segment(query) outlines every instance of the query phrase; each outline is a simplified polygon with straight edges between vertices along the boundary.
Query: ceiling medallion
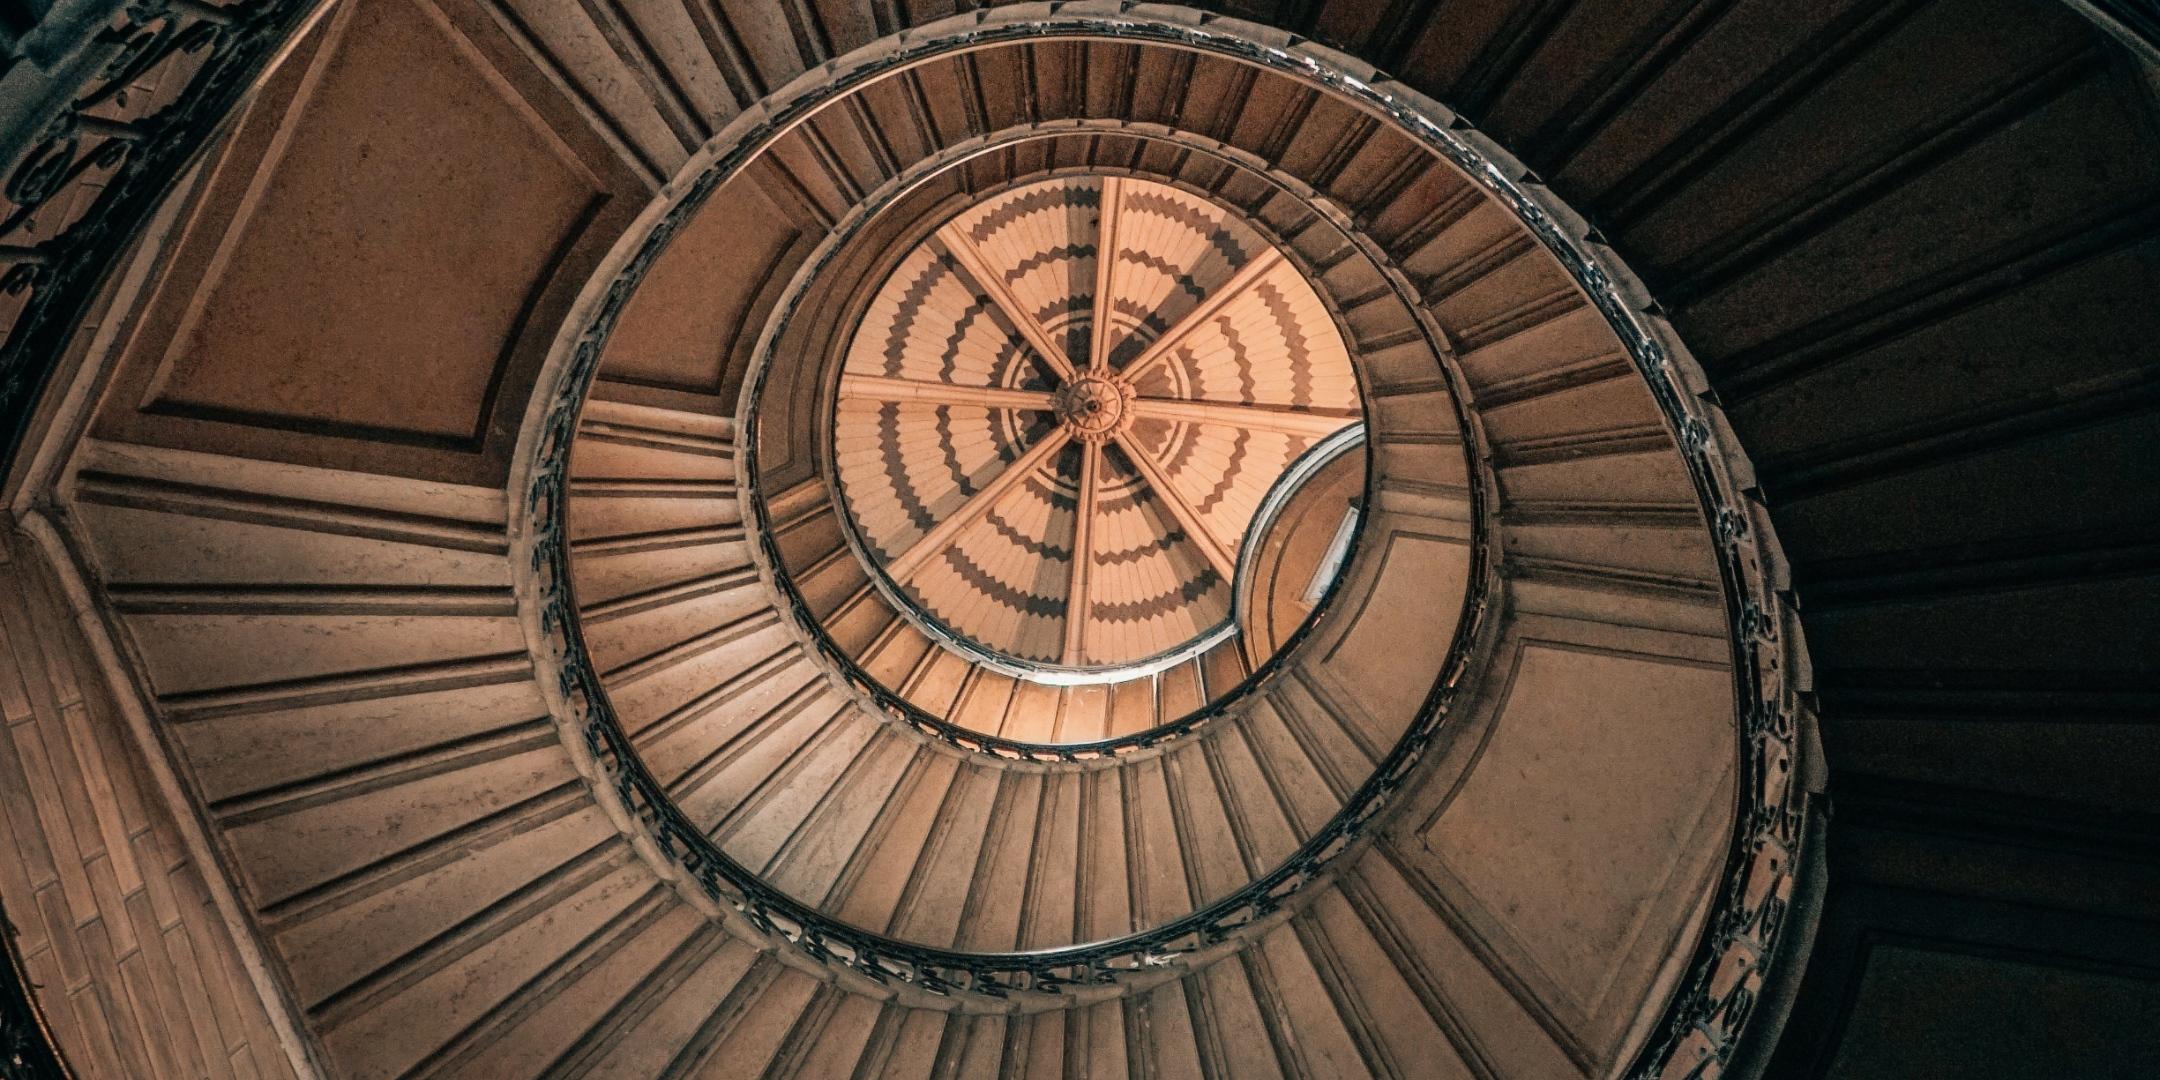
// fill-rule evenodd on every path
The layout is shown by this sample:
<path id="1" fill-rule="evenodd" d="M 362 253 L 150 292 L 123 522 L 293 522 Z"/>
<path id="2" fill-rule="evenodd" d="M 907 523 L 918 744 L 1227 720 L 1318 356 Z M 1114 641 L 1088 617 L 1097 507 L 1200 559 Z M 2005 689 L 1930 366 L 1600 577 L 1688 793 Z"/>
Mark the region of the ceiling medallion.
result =
<path id="1" fill-rule="evenodd" d="M 1100 443 L 1130 427 L 1135 390 L 1131 383 L 1111 373 L 1087 369 L 1056 390 L 1054 412 L 1071 436 L 1090 443 Z"/>
<path id="2" fill-rule="evenodd" d="M 962 211 L 904 257 L 873 296 L 846 350 L 832 413 L 833 468 L 856 550 L 891 603 L 947 647 L 1021 677 L 1048 682 L 1117 681 L 1153 673 L 1219 645 L 1234 628 L 1234 585 L 1255 513 L 1281 476 L 1307 449 L 1363 418 L 1356 377 L 1339 329 L 1313 287 L 1280 251 L 1229 209 L 1166 184 L 1126 176 L 1067 176 L 1006 189 Z"/>

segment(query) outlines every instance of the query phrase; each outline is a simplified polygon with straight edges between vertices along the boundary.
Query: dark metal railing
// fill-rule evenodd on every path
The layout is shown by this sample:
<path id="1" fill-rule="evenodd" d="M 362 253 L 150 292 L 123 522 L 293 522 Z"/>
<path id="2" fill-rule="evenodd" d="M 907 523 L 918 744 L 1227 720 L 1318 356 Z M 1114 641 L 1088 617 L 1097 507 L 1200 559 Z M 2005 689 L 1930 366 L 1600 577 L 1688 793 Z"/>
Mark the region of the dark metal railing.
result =
<path id="1" fill-rule="evenodd" d="M 967 992 L 996 997 L 1114 981 L 1124 975 L 1160 969 L 1184 955 L 1210 948 L 1273 914 L 1356 844 L 1419 764 L 1458 700 L 1472 653 L 1494 613 L 1488 527 L 1481 513 L 1473 523 L 1469 592 L 1437 679 L 1405 733 L 1334 817 L 1274 869 L 1199 910 L 1146 931 L 1103 941 L 1047 950 L 975 953 L 918 945 L 846 924 L 785 894 L 739 863 L 686 817 L 644 765 L 616 716 L 583 641 L 571 584 L 565 515 L 569 464 L 582 402 L 598 371 L 605 341 L 638 282 L 671 238 L 725 179 L 752 159 L 770 139 L 853 84 L 844 78 L 791 97 L 746 120 L 740 138 L 708 162 L 591 306 L 591 316 L 572 345 L 549 412 L 541 418 L 523 522 L 530 547 L 538 621 L 567 717 L 623 805 L 638 818 L 650 840 L 705 896 L 822 962 L 836 964 L 880 983 L 901 983 L 936 994 Z M 1121 739 L 1063 746 L 1017 743 L 961 729 L 912 705 L 869 679 L 820 631 L 808 636 L 815 651 L 881 713 L 952 746 L 1016 760 L 1075 761 L 1134 752 L 1224 718 L 1295 651 L 1295 639 L 1230 697 L 1173 724 Z M 953 46 L 933 38 L 915 53 L 903 48 L 865 66 L 858 79 Z M 807 631 L 820 628 L 785 574 L 774 575 L 786 606 Z M 751 423 L 737 436 L 746 474 L 755 476 L 757 439 Z M 900 192 L 897 180 L 850 214 L 858 224 Z M 762 559 L 778 559 L 761 505 L 753 527 Z M 808 281 L 839 246 L 830 239 L 795 279 Z M 1482 469 L 1473 461 L 1469 494 L 1475 506 L 1487 505 Z"/>
<path id="2" fill-rule="evenodd" d="M 543 577 L 541 620 L 574 721 L 626 804 L 651 828 L 654 841 L 710 896 L 810 953 L 883 981 L 903 981 L 942 993 L 963 988 L 993 994 L 1107 980 L 1213 943 L 1271 912 L 1354 842 L 1421 756 L 1458 693 L 1466 647 L 1489 617 L 1488 594 L 1479 590 L 1466 607 L 1447 670 L 1406 735 L 1337 816 L 1280 868 L 1200 912 L 1131 938 L 1038 953 L 966 954 L 909 945 L 839 923 L 775 891 L 730 858 L 682 816 L 643 768 L 614 717 L 579 636 L 569 590 L 560 503 L 578 406 L 598 367 L 601 345 L 637 281 L 680 226 L 716 188 L 790 124 L 861 82 L 947 50 L 1059 35 L 1151 42 L 1223 54 L 1317 84 L 1383 118 L 1454 166 L 1508 210 L 1552 253 L 1616 332 L 1674 435 L 1711 527 L 1732 635 L 1738 731 L 1733 833 L 1711 916 L 1675 992 L 1627 1076 L 1705 1075 L 1729 1060 L 1752 1012 L 1765 958 L 1776 954 L 1808 809 L 1795 777 L 1805 716 L 1797 695 L 1800 648 L 1763 508 L 1749 494 L 1743 457 L 1654 304 L 1603 244 L 1526 170 L 1444 107 L 1354 60 L 1290 35 L 1215 15 L 1180 22 L 1128 7 L 1111 11 L 1055 6 L 1022 17 L 996 9 L 952 17 L 830 66 L 823 81 L 797 84 L 739 121 L 593 305 L 594 314 L 572 346 L 563 389 L 543 422 L 530 498 L 534 569 Z M 1481 590 L 1487 574 L 1481 533 L 1473 586 Z"/>
<path id="3" fill-rule="evenodd" d="M 4 910 L 0 910 L 0 1080 L 45 1080 L 72 1076 L 46 1024 L 34 996 L 34 988 L 15 944 L 15 931 Z"/>
<path id="4" fill-rule="evenodd" d="M 188 0 L 97 0 L 40 5 L 0 0 L 0 192 L 8 201 L 0 239 L 0 473 L 12 462 L 37 399 L 97 290 L 163 197 L 317 0 L 249 0 L 220 6 Z M 1789 700 L 1743 694 L 1739 815 L 1724 881 L 1686 978 L 1629 1075 L 1662 1076 L 1676 1063 L 1701 1076 L 1727 1060 L 1753 1008 L 1747 975 L 1776 942 L 1806 811 L 1791 789 L 1799 720 Z M 1178 26 L 1135 16 L 1066 13 L 1052 5 L 1046 17 L 943 34 L 918 28 L 909 44 L 856 67 L 868 72 L 963 44 L 1061 33 L 1158 41 L 1224 53 L 1315 79 L 1381 113 L 1412 117 L 1412 131 L 1527 218 L 1545 216 L 1539 202 L 1467 143 L 1470 125 L 1403 102 L 1414 95 L 1375 71 L 1345 80 L 1337 57 L 1312 60 L 1316 47 L 1281 34 L 1209 16 Z M 1744 687 L 1778 663 L 1789 610 L 1763 590 L 1764 568 L 1748 564 L 1747 536 L 1761 506 L 1738 496 L 1705 454 L 1713 436 L 1672 378 L 1670 359 L 1594 258 L 1563 260 L 1624 337 L 1682 440 L 1715 532 Z M 615 729 L 576 635 L 572 609 L 551 605 L 546 616 L 565 643 L 563 691 L 579 704 L 586 737 L 634 806 L 710 894 L 724 896 L 721 883 L 748 882 L 735 905 L 777 931 L 798 911 L 732 862 L 696 863 L 711 846 L 672 810 Z M 59 1067 L 10 951 L 0 975 L 0 1076 L 47 1075 Z M 1354 826 L 1338 818 L 1255 898 L 1240 893 L 1180 923 L 1200 938 L 1230 930 L 1350 835 Z M 926 963 L 930 986 L 950 954 L 857 940 L 809 912 L 791 935 L 812 953 L 865 947 L 850 964 L 894 978 L 893 964 Z M 577 406 L 599 357 L 595 339 L 581 342 L 567 410 L 550 415 L 547 454 L 558 455 L 533 483 L 534 505 L 559 518 L 562 472 Z M 2149 60 L 2160 55 L 2160 15 L 2147 0 L 2066 0 Z M 535 567 L 567 603 L 559 535 L 535 550 Z M 1110 972 L 1111 956 L 1093 946 L 1061 951 L 1088 972 Z M 1401 781 L 1395 755 L 1353 800 Z M 808 92 L 768 115 L 799 115 L 825 99 Z M 1434 723 L 1454 690 L 1452 679 L 1429 705 L 1419 725 Z M 1162 954 L 1137 947 L 1120 952 L 1124 963 L 1146 966 Z M 634 275 L 615 281 L 606 304 L 617 311 Z M 640 257 L 639 272 L 673 229 L 663 225 Z M 1482 601 L 1466 610 L 1466 625 L 1486 617 Z M 1547 219 L 1540 236 L 1561 236 Z"/>
<path id="5" fill-rule="evenodd" d="M 0 198 L 0 417 L 0 474 L 12 462 L 43 389 L 107 277 L 165 196 L 319 0 L 241 0 L 224 6 L 188 0 L 72 0 L 52 6 L 44 23 L 8 30 L 7 68 L 0 70 Z"/>
<path id="6" fill-rule="evenodd" d="M 2160 66 L 2160 3 L 2155 0 L 2064 0 L 2069 6 L 2115 38 L 2144 63 Z"/>

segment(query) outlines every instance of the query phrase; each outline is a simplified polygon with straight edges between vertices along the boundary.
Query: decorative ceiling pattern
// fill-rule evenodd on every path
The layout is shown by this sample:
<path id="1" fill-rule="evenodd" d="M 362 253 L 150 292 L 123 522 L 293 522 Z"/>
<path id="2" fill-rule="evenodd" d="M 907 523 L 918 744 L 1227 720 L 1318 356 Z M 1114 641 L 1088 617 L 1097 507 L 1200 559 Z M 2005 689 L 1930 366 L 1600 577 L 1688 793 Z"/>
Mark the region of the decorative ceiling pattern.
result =
<path id="1" fill-rule="evenodd" d="M 1215 204 L 1159 183 L 1118 177 L 1075 177 L 1023 186 L 969 208 L 906 256 L 874 297 L 847 352 L 834 409 L 834 460 L 844 506 L 871 562 L 917 613 L 989 653 L 1034 665 L 1095 669 L 1130 666 L 1194 644 L 1230 619 L 1234 573 L 1256 507 L 1278 477 L 1306 448 L 1361 416 L 1357 382 L 1341 335 L 1311 284 L 1250 226 Z"/>

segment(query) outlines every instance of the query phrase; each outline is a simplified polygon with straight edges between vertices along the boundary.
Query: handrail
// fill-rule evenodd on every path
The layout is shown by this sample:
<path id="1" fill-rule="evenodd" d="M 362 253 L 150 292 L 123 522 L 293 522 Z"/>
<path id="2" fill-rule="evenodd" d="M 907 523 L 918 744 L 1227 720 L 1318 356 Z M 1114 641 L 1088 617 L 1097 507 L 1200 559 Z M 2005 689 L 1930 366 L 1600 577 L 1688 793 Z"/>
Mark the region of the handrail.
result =
<path id="1" fill-rule="evenodd" d="M 2150 0 L 2063 0 L 2067 5 L 2118 41 L 2145 64 L 2160 66 L 2160 4 Z"/>
<path id="2" fill-rule="evenodd" d="M 561 702 L 628 807 L 655 829 L 654 841 L 710 896 L 806 950 L 883 981 L 900 979 L 943 992 L 962 986 L 988 993 L 1110 979 L 1121 970 L 1158 966 L 1174 953 L 1200 948 L 1271 910 L 1357 837 L 1423 750 L 1455 692 L 1461 671 L 1446 674 L 1408 734 L 1334 821 L 1280 869 L 1202 911 L 1136 937 L 1040 953 L 971 955 L 911 946 L 846 926 L 781 895 L 734 862 L 684 819 L 645 772 L 612 715 L 575 623 L 561 518 L 567 459 L 583 394 L 596 374 L 605 338 L 639 279 L 691 212 L 774 138 L 849 87 L 952 50 L 1059 35 L 1161 44 L 1218 53 L 1318 85 L 1381 118 L 1450 163 L 1510 213 L 1547 249 L 1620 339 L 1680 450 L 1712 534 L 1731 637 L 1738 731 L 1732 831 L 1709 916 L 1673 994 L 1625 1074 L 1640 1077 L 1713 1070 L 1729 1060 L 1752 1012 L 1764 957 L 1776 954 L 1793 882 L 1810 804 L 1797 779 L 1807 724 L 1805 654 L 1786 589 L 1787 573 L 1741 450 L 1725 425 L 1700 367 L 1680 345 L 1654 301 L 1597 234 L 1516 160 L 1447 108 L 1364 64 L 1311 41 L 1235 19 L 1120 4 L 1077 3 L 968 12 L 910 30 L 808 73 L 737 119 L 695 159 L 704 171 L 683 181 L 644 234 L 614 257 L 620 272 L 587 292 L 588 319 L 562 340 L 555 364 L 562 389 L 528 434 L 533 470 L 518 525 L 539 574 L 541 659 L 556 666 Z M 1472 632 L 1486 620 L 1489 600 L 1482 592 L 1465 605 L 1462 628 Z M 1490 572 L 1480 561 L 1474 587 Z"/>
<path id="3" fill-rule="evenodd" d="M 119 14 L 126 0 L 61 0 L 35 12 L 25 0 L 0 3 L 0 78 L 14 71 L 18 64 L 28 64 L 37 74 L 32 78 L 47 87 L 81 81 L 70 77 L 76 60 L 92 47 L 96 30 Z M 19 108 L 25 95 L 19 92 L 5 95 L 12 107 Z M 16 138 L 14 133 L 0 135 L 0 141 Z M 12 161 L 11 153 L 0 156 Z"/>
<path id="4" fill-rule="evenodd" d="M 12 463 L 44 388 L 120 256 L 269 63 L 317 7 L 319 0 L 242 0 L 221 6 L 195 0 L 76 0 L 55 6 L 41 23 L 9 41 L 9 65 L 0 75 L 0 106 L 9 120 L 0 138 L 0 259 L 0 292 L 15 300 L 0 308 L 0 476 Z M 159 84 L 153 92 L 138 88 L 146 80 Z"/>
<path id="5" fill-rule="evenodd" d="M 954 41 L 936 39 L 883 55 L 853 73 L 784 99 L 730 129 L 740 133 L 684 186 L 682 198 L 667 208 L 624 267 L 599 292 L 584 326 L 562 346 L 567 352 L 555 395 L 531 436 L 532 462 L 518 529 L 530 553 L 532 609 L 566 722 L 582 736 L 584 749 L 650 841 L 704 896 L 821 962 L 835 964 L 878 983 L 900 983 L 940 996 L 962 991 L 992 997 L 1110 983 L 1126 975 L 1162 969 L 1180 957 L 1210 948 L 1279 911 L 1362 838 L 1429 751 L 1464 687 L 1472 655 L 1497 611 L 1486 515 L 1473 514 L 1468 592 L 1437 678 L 1404 734 L 1335 815 L 1275 868 L 1200 909 L 1137 934 L 1045 950 L 977 953 L 920 945 L 850 925 L 793 898 L 735 860 L 683 813 L 644 764 L 618 719 L 583 638 L 573 593 L 566 517 L 570 460 L 585 394 L 596 378 L 607 338 L 638 282 L 670 238 L 720 185 L 795 122 L 869 78 L 953 47 Z M 1028 760 L 1080 760 L 1139 749 L 1192 729 L 1172 726 L 1120 740 L 1047 747 L 1001 740 L 952 727 L 873 685 L 857 688 L 871 701 L 953 746 Z M 755 469 L 757 443 L 752 410 L 737 437 L 745 474 Z M 1480 463 L 1471 461 L 1468 487 L 1473 506 L 1487 506 L 1488 493 Z M 900 193 L 897 180 L 850 213 L 863 218 Z M 838 245 L 829 241 L 797 274 L 796 283 L 808 282 Z M 755 526 L 761 557 L 772 558 L 770 528 Z M 778 575 L 787 606 L 806 612 L 802 598 Z M 836 662 L 837 646 L 812 637 L 819 655 Z M 1194 725 L 1224 714 L 1227 704 L 1195 713 Z M 759 349 L 767 348 L 785 314 L 775 314 Z M 1458 423 L 1469 425 L 1457 394 Z M 1465 455 L 1475 454 L 1476 441 L 1465 439 Z M 1021 23 L 1013 36 L 1036 36 Z"/>
<path id="6" fill-rule="evenodd" d="M 27 299 L 0 314 L 0 473 L 12 462 L 37 399 L 104 275 L 255 75 L 303 19 L 315 0 L 257 0 L 216 7 L 190 0 L 135 0 L 96 33 L 92 42 L 110 55 L 90 93 L 63 97 L 59 111 L 35 107 L 3 80 L 0 91 L 11 125 L 0 133 L 0 168 L 6 197 L 35 212 L 93 173 L 109 172 L 103 194 L 59 226 L 16 212 L 0 232 L 0 292 Z M 1712 991 L 1717 944 L 1766 943 L 1777 935 L 1777 910 L 1755 898 L 1744 873 L 1722 886 L 1713 922 L 1684 993 L 1677 996 L 1660 1035 L 1635 1063 L 1643 1076 L 1678 1052 L 1678 1039 L 1706 1044 L 1695 1071 L 1725 1059 L 1749 1009 L 1733 990 Z M 2160 17 L 2138 0 L 2065 1 L 2149 61 L 2160 56 Z M 183 55 L 196 62 L 187 87 L 154 114 L 113 119 L 126 82 Z M 53 72 L 81 53 L 65 47 L 65 35 L 34 36 L 11 25 L 0 81 L 29 70 Z M 1759 793 L 1743 795 L 1742 836 L 1798 838 L 1799 812 Z M 1746 709 L 1747 754 L 1796 744 L 1796 733 L 1787 710 L 1757 700 Z M 1757 648 L 1776 645 L 1781 610 L 1734 600 L 1727 609 Z M 1705 499 L 1718 529 L 1721 562 L 1746 531 L 1751 508 L 1722 494 Z M 1093 28 L 1066 17 L 1066 32 L 1113 33 L 1116 19 L 1098 18 Z M 1192 40 L 1212 40 L 1225 24 L 1211 17 L 1194 21 Z M 1637 363 L 1660 367 L 1663 358 L 1630 342 Z M 11 1026 L 0 1026 L 0 1049 L 20 1051 Z M 13 969 L 0 973 L 0 996 L 19 986 Z M 1373 72 L 1365 89 L 1401 90 Z M 1284 58 L 1312 46 L 1292 42 L 1271 52 Z M 1684 428 L 1698 451 L 1706 437 L 1699 429 Z M 88 5 L 61 4 L 54 9 L 79 15 Z M 1735 858 L 1732 869 L 1744 871 L 1753 861 Z M 1612 282 L 1599 276 L 1600 291 L 1612 292 Z M 1763 780 L 1759 765 L 1742 775 Z M 1511 186 L 1514 181 L 1495 172 L 1491 179 Z M 1053 32 L 1047 24 L 1025 33 Z"/>
<path id="7" fill-rule="evenodd" d="M 1197 732 L 1238 707 L 1275 678 L 1316 630 L 1320 614 L 1331 608 L 1343 579 L 1332 582 L 1320 602 L 1274 653 L 1230 690 L 1185 715 L 1141 731 L 1088 742 L 1042 743 L 1005 738 L 963 727 L 918 706 L 869 675 L 831 636 L 795 583 L 778 548 L 769 503 L 759 479 L 761 409 L 742 410 L 737 438 L 743 497 L 750 513 L 748 533 L 755 537 L 757 554 L 789 617 L 822 661 L 865 703 L 893 721 L 956 749 L 1016 761 L 1047 763 L 1100 760 L 1138 753 Z M 811 280 L 838 255 L 842 242 L 892 202 L 951 166 L 934 157 L 914 175 L 896 179 L 868 197 L 834 228 L 817 256 L 798 271 L 798 283 Z M 748 404 L 761 400 L 771 366 L 760 363 L 742 398 Z M 774 327 L 789 324 L 804 293 L 798 287 L 768 321 Z M 845 514 L 840 521 L 852 549 L 858 541 Z M 1352 557 L 1363 536 L 1353 538 Z"/>

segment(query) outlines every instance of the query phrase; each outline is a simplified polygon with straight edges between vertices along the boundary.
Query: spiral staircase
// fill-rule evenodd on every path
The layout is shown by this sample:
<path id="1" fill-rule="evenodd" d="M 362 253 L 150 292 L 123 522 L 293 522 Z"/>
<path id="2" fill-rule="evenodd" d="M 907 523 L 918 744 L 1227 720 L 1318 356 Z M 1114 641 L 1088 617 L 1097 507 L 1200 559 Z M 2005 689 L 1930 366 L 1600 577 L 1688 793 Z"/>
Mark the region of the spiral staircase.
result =
<path id="1" fill-rule="evenodd" d="M 11 446 L 0 567 L 0 904 L 10 928 L 0 1075 L 434 1077 L 2142 1077 L 2160 1071 L 2155 585 L 2160 18 L 2132 4 L 2006 0 L 1846 3 L 1391 0 L 1272 7 L 717 0 L 358 0 L 114 6 L 85 1 L 5 12 L 8 214 L 0 220 Z"/>

